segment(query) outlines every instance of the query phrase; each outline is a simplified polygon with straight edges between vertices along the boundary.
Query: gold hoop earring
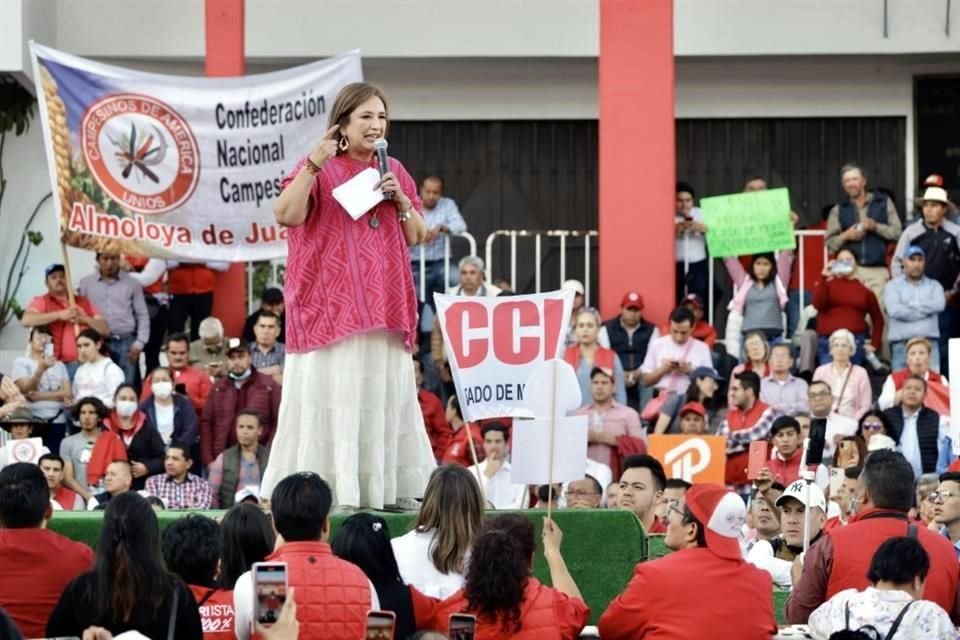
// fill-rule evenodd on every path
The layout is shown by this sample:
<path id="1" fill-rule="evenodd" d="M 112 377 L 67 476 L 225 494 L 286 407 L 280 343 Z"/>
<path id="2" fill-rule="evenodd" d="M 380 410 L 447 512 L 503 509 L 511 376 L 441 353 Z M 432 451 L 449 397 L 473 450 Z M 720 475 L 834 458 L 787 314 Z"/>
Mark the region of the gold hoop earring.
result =
<path id="1" fill-rule="evenodd" d="M 338 142 L 338 147 L 341 152 L 346 152 L 349 147 L 349 143 L 346 137 L 341 137 L 339 144 Z"/>

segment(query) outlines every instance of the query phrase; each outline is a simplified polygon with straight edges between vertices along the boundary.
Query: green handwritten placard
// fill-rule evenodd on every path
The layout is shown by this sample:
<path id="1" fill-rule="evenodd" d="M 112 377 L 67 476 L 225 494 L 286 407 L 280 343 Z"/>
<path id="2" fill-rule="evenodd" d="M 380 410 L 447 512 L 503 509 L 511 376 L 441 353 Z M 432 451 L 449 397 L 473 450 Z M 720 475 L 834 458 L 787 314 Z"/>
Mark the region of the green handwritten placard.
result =
<path id="1" fill-rule="evenodd" d="M 788 188 L 776 189 L 703 198 L 700 202 L 704 223 L 707 227 L 706 239 L 710 255 L 714 257 L 737 256 L 795 248 L 795 239 L 789 213 L 791 209 Z"/>

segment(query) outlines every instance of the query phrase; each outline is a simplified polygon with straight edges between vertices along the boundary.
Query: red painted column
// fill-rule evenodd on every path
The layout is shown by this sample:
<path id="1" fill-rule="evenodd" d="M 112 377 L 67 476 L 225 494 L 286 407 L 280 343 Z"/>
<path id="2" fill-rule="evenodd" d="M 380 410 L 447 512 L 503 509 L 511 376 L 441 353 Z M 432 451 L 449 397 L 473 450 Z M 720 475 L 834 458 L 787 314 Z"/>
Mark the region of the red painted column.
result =
<path id="1" fill-rule="evenodd" d="M 618 313 L 620 300 L 626 291 L 636 288 L 645 300 L 644 317 L 658 323 L 664 322 L 674 305 L 674 231 L 673 226 L 675 163 L 673 18 L 673 0 L 599 0 L 600 15 L 599 78 L 599 292 L 603 317 L 610 317 Z"/>
<path id="2" fill-rule="evenodd" d="M 245 74 L 244 31 L 244 0 L 205 0 L 205 72 L 207 76 L 217 77 L 240 76 Z M 245 263 L 235 263 L 225 273 L 218 273 L 212 314 L 222 321 L 227 336 L 240 336 L 246 314 L 245 295 L 237 295 L 246 290 Z"/>

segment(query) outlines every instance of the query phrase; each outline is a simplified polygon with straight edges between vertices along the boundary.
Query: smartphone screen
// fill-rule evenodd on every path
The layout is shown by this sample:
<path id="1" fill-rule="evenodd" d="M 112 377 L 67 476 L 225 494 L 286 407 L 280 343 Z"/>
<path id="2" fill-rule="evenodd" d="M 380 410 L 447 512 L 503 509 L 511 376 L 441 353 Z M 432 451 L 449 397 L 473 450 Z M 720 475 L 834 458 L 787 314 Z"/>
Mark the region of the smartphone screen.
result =
<path id="1" fill-rule="evenodd" d="M 255 621 L 266 625 L 275 623 L 279 618 L 281 611 L 286 599 L 287 587 L 287 564 L 282 562 L 265 562 L 263 563 L 255 563 L 252 568 L 254 585 L 255 609 Z"/>
<path id="2" fill-rule="evenodd" d="M 768 441 L 759 440 L 751 443 L 749 450 L 748 479 L 753 480 L 757 478 L 764 467 L 768 466 Z"/>
<path id="3" fill-rule="evenodd" d="M 393 640 L 394 636 L 395 618 L 395 613 L 388 611 L 370 611 L 367 615 L 366 631 L 365 640 Z"/>
<path id="4" fill-rule="evenodd" d="M 450 640 L 474 640 L 476 627 L 476 616 L 465 614 L 451 614 L 449 621 L 449 636 Z"/>
<path id="5" fill-rule="evenodd" d="M 54 344 L 51 342 L 49 342 L 44 345 L 44 357 L 49 358 L 54 356 Z"/>

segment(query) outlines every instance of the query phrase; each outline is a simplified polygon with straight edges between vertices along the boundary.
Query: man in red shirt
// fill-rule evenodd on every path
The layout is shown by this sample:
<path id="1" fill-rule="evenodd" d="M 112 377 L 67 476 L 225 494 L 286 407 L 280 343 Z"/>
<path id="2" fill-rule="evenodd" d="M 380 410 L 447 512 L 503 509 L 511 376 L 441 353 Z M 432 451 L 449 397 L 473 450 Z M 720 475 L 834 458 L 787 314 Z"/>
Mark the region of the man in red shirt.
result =
<path id="1" fill-rule="evenodd" d="M 624 459 L 620 480 L 620 490 L 617 506 L 622 509 L 630 509 L 637 517 L 643 526 L 645 532 L 649 534 L 660 534 L 666 532 L 666 527 L 656 516 L 656 510 L 666 485 L 666 475 L 660 462 L 654 457 L 644 454 L 630 455 Z"/>
<path id="2" fill-rule="evenodd" d="M 700 483 L 688 490 L 682 499 L 668 505 L 666 545 L 675 552 L 659 560 L 637 563 L 634 575 L 624 592 L 611 602 L 599 621 L 600 636 L 605 640 L 661 640 L 683 638 L 736 638 L 740 640 L 768 639 L 778 632 L 773 610 L 771 578 L 768 574 L 745 562 L 741 555 L 738 537 L 745 521 L 746 510 L 743 501 L 735 494 L 718 485 Z M 714 594 L 715 597 L 691 598 L 691 589 Z"/>
<path id="3" fill-rule="evenodd" d="M 212 388 L 212 384 L 209 374 L 189 364 L 189 350 L 190 344 L 189 337 L 184 333 L 176 333 L 168 336 L 166 343 L 166 351 L 168 366 L 171 371 L 175 385 L 184 385 L 185 390 L 198 414 L 202 414 L 207 398 Z M 141 403 L 151 394 L 152 373 L 146 378 L 141 395 Z"/>
<path id="4" fill-rule="evenodd" d="M 52 516 L 49 488 L 44 474 L 37 465 L 27 463 L 15 463 L 0 470 L 0 593 L 0 603 L 26 638 L 44 637 L 47 620 L 67 584 L 74 578 L 92 568 L 94 556 L 90 548 L 44 528 L 44 522 Z"/>
<path id="5" fill-rule="evenodd" d="M 681 305 L 690 309 L 694 313 L 695 322 L 691 333 L 692 337 L 701 340 L 711 349 L 715 346 L 717 335 L 716 329 L 709 324 L 704 318 L 704 303 L 701 297 L 695 293 L 691 293 L 684 297 Z"/>
<path id="6" fill-rule="evenodd" d="M 413 363 L 418 391 L 418 398 L 427 432 L 435 458 L 440 459 L 449 444 L 453 434 L 445 415 L 443 404 L 435 394 L 423 388 L 423 373 L 422 364 L 418 356 L 413 356 Z"/>
<path id="7" fill-rule="evenodd" d="M 45 282 L 49 293 L 34 298 L 26 308 L 21 319 L 22 326 L 30 328 L 49 324 L 53 338 L 55 358 L 66 365 L 71 378 L 79 366 L 76 342 L 76 334 L 89 327 L 106 337 L 110 332 L 109 326 L 98 309 L 84 296 L 74 296 L 75 306 L 71 307 L 68 292 L 69 284 L 66 279 L 65 268 L 61 263 L 48 266 L 45 272 Z"/>
<path id="8" fill-rule="evenodd" d="M 467 467 L 474 465 L 473 453 L 470 448 L 469 439 L 472 435 L 478 463 L 484 459 L 483 438 L 480 423 L 466 423 L 463 418 L 457 396 L 451 396 L 447 405 L 446 418 L 452 430 L 452 436 L 446 449 L 443 453 L 441 460 L 443 464 L 452 463 Z"/>
<path id="9" fill-rule="evenodd" d="M 950 614 L 955 624 L 960 620 L 960 603 L 957 598 L 960 569 L 953 546 L 947 537 L 910 521 L 908 513 L 913 503 L 913 468 L 901 453 L 888 450 L 874 451 L 866 458 L 861 476 L 861 488 L 855 500 L 859 503 L 857 513 L 846 526 L 831 529 L 806 552 L 802 565 L 794 565 L 793 589 L 784 611 L 790 624 L 805 624 L 811 613 L 838 592 L 852 588 L 862 590 L 870 585 L 867 574 L 873 555 L 882 543 L 892 537 L 904 536 L 915 537 L 930 556 L 930 569 L 924 587 L 923 598 L 934 602 Z"/>
<path id="10" fill-rule="evenodd" d="M 756 440 L 767 440 L 774 420 L 780 415 L 778 411 L 759 400 L 761 381 L 757 373 L 752 371 L 744 371 L 735 375 L 730 384 L 734 407 L 730 410 L 718 429 L 717 435 L 727 437 L 727 456 L 725 482 L 739 488 L 748 487 L 750 483 L 747 477 L 748 459 L 748 451 L 750 443 Z"/>
<path id="11" fill-rule="evenodd" d="M 68 511 L 86 511 L 86 504 L 82 497 L 63 484 L 65 463 L 61 456 L 48 452 L 39 458 L 38 465 L 46 478 L 53 507 Z"/>

